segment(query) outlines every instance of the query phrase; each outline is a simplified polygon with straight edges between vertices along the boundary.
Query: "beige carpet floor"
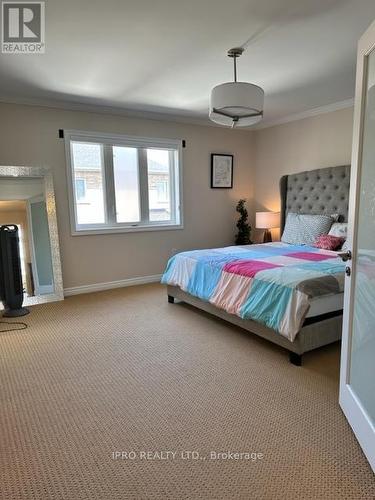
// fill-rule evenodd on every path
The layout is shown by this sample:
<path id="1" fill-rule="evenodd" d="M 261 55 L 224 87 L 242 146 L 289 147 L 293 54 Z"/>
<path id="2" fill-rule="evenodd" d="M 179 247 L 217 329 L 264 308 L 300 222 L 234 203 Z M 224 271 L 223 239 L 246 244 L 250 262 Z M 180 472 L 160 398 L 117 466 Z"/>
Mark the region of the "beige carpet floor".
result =
<path id="1" fill-rule="evenodd" d="M 167 303 L 165 290 L 159 285 L 148 285 L 68 298 L 63 302 L 35 307 L 26 319 L 28 330 L 0 334 L 1 361 L 0 448 L 1 499 L 104 499 L 375 499 L 375 479 L 338 405 L 339 345 L 333 345 L 307 355 L 301 368 L 289 364 L 286 351 L 185 305 Z M 256 460 L 212 459 L 211 452 L 229 452 L 259 453 Z M 176 452 L 175 459 L 161 460 L 153 455 L 145 458 L 140 452 Z M 113 452 L 134 452 L 135 459 L 113 459 Z M 188 458 L 180 452 L 199 452 L 199 459 Z"/>

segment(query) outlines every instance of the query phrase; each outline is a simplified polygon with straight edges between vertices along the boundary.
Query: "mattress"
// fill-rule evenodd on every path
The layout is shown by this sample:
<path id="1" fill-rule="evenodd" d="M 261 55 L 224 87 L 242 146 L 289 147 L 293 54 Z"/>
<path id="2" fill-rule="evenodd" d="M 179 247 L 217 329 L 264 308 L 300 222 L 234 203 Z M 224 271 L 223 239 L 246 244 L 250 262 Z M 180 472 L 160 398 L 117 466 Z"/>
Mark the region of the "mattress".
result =
<path id="1" fill-rule="evenodd" d="M 328 296 L 314 298 L 310 300 L 310 308 L 305 318 L 311 318 L 329 313 L 338 311 L 343 310 L 344 297 L 344 293 L 342 292 L 337 294 L 333 294 Z"/>
<path id="2" fill-rule="evenodd" d="M 335 252 L 305 246 L 291 245 L 280 242 L 264 244 L 189 251 L 177 254 L 170 259 L 161 282 L 178 288 L 231 314 L 235 314 L 244 319 L 250 319 L 262 324 L 293 341 L 300 330 L 306 317 L 315 317 L 325 313 L 340 310 L 342 306 L 342 293 L 344 288 L 345 266 Z"/>

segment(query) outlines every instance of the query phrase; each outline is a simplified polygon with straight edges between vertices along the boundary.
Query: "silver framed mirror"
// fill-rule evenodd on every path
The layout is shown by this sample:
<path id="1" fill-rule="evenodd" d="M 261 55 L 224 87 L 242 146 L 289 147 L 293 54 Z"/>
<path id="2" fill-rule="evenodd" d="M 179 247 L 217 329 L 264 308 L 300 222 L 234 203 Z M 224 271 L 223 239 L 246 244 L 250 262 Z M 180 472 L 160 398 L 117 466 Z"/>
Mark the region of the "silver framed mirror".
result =
<path id="1" fill-rule="evenodd" d="M 7 225 L 16 225 L 19 230 L 19 249 L 20 253 L 24 296 L 23 306 L 27 306 L 56 301 L 64 299 L 58 231 L 54 188 L 52 174 L 48 168 L 42 167 L 10 166 L 0 166 L 0 226 Z"/>

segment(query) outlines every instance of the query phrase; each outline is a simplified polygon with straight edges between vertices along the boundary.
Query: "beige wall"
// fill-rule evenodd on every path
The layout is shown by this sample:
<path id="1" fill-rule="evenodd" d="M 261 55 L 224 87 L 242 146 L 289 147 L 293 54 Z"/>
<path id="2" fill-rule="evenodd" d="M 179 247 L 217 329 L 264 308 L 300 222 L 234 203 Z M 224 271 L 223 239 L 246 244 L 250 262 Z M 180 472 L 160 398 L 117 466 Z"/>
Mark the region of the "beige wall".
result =
<path id="1" fill-rule="evenodd" d="M 240 197 L 248 198 L 252 223 L 255 210 L 279 210 L 278 182 L 282 175 L 321 167 L 350 163 L 352 132 L 352 109 L 345 109 L 257 131 L 243 131 L 151 120 L 136 119 L 122 116 L 30 106 L 0 104 L 1 123 L 0 128 L 0 165 L 43 165 L 52 167 L 55 184 L 64 284 L 65 288 L 161 273 L 169 256 L 174 252 L 187 249 L 231 245 L 235 232 L 235 204 Z M 109 133 L 185 139 L 188 147 L 183 151 L 184 207 L 184 230 L 83 236 L 71 236 L 69 218 L 64 141 L 58 138 L 59 128 L 90 130 Z M 210 156 L 211 152 L 234 153 L 234 190 L 210 190 Z M 261 237 L 261 232 L 253 231 L 255 242 Z M 274 237 L 278 237 L 278 231 L 274 231 Z"/>
<path id="2" fill-rule="evenodd" d="M 279 180 L 282 175 L 324 167 L 350 164 L 351 156 L 353 108 L 348 108 L 268 128 L 255 131 L 255 169 L 253 210 L 268 210 L 279 211 L 280 207 L 279 188 Z M 277 229 L 273 234 L 278 237 Z M 260 235 L 257 231 L 257 240 Z"/>
<path id="3" fill-rule="evenodd" d="M 0 165 L 43 165 L 52 167 L 55 185 L 64 283 L 65 288 L 161 273 L 169 256 L 173 251 L 195 248 L 222 246 L 232 243 L 235 232 L 235 204 L 240 197 L 251 198 L 253 193 L 253 135 L 247 131 L 234 131 L 229 129 L 136 119 L 119 116 L 22 105 L 0 104 Z M 184 204 L 184 230 L 85 236 L 71 236 L 69 219 L 64 141 L 57 137 L 60 128 L 90 130 L 109 133 L 136 135 L 163 138 L 181 138 L 188 142 L 183 154 Z M 234 190 L 210 190 L 210 156 L 212 152 L 234 153 Z"/>
<path id="4" fill-rule="evenodd" d="M 24 255 L 27 263 L 31 261 L 30 256 L 30 252 L 28 238 L 28 227 L 26 209 L 22 211 L 20 210 L 14 211 L 2 210 L 0 207 L 0 225 L 11 224 L 15 224 L 20 225 L 23 233 L 24 251 Z"/>
<path id="5" fill-rule="evenodd" d="M 19 210 L 15 211 L 11 210 L 2 210 L 0 207 L 0 225 L 11 224 L 15 224 L 20 225 L 23 233 L 24 253 L 25 258 L 27 263 L 31 261 L 30 254 L 30 250 L 28 238 L 29 234 L 28 235 L 29 230 L 28 228 L 26 208 L 23 210 Z"/>

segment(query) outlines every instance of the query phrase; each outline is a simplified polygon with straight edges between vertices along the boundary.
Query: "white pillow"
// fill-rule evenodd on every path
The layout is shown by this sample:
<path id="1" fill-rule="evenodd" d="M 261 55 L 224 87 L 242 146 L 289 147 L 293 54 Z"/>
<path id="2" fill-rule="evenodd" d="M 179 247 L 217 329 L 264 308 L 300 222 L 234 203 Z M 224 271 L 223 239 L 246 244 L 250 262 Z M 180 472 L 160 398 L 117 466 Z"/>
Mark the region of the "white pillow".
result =
<path id="1" fill-rule="evenodd" d="M 331 228 L 328 234 L 334 236 L 336 236 L 341 237 L 346 239 L 347 238 L 348 224 L 346 223 L 340 223 L 337 222 L 333 223 Z"/>
<path id="2" fill-rule="evenodd" d="M 281 242 L 298 245 L 313 245 L 318 237 L 324 234 L 328 234 L 333 222 L 333 218 L 327 215 L 316 215 L 304 214 L 288 213 L 284 230 L 281 240 Z"/>

